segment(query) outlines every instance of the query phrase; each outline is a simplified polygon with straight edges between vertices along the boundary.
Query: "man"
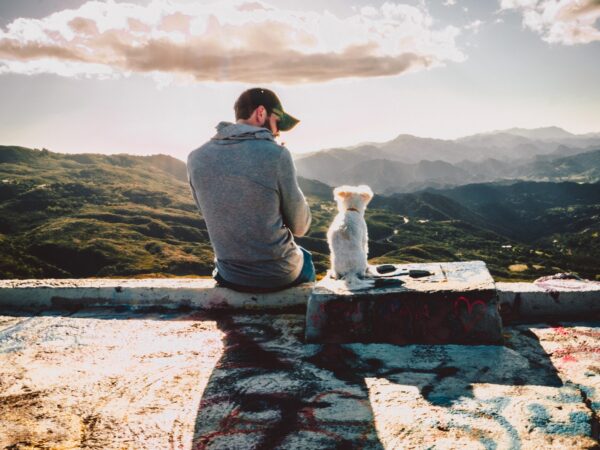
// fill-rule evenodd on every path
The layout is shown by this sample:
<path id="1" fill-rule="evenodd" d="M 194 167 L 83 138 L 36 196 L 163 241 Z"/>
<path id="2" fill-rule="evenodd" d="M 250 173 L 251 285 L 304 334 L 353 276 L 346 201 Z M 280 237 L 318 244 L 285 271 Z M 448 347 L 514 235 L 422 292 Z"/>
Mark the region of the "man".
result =
<path id="1" fill-rule="evenodd" d="M 219 285 L 242 291 L 259 292 L 279 290 L 315 279 L 315 270 L 310 253 L 295 244 L 293 236 L 302 236 L 308 231 L 311 220 L 310 209 L 297 183 L 295 169 L 290 152 L 273 140 L 282 131 L 288 131 L 298 123 L 297 119 L 285 113 L 280 101 L 271 90 L 255 88 L 243 92 L 234 105 L 236 123 L 222 122 L 217 125 L 217 134 L 208 142 L 189 154 L 187 163 L 188 175 L 195 202 L 203 215 L 215 254 L 215 270 L 213 274 Z"/>

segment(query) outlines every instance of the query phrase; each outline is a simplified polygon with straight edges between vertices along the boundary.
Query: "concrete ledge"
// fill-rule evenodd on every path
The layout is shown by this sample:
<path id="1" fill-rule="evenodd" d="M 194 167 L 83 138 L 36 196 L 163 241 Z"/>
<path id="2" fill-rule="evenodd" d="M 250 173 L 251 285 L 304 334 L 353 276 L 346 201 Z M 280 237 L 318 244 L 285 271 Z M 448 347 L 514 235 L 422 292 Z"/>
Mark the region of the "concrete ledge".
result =
<path id="1" fill-rule="evenodd" d="M 174 309 L 184 307 L 203 309 L 274 309 L 306 305 L 314 285 L 310 283 L 279 292 L 266 294 L 249 294 L 216 287 L 214 280 L 193 278 L 147 279 L 58 279 L 0 280 L 0 307 L 28 309 L 40 309 L 59 308 L 74 309 L 90 306 L 162 307 Z M 532 322 L 553 318 L 563 319 L 600 318 L 600 282 L 576 280 L 549 280 L 536 283 L 519 283 L 501 282 L 495 283 L 499 299 L 498 304 L 503 322 Z"/>
<path id="2" fill-rule="evenodd" d="M 517 322 L 530 322 L 543 319 L 556 318 L 562 320 L 583 318 L 592 319 L 600 315 L 600 282 L 585 280 L 555 279 L 549 280 L 537 281 L 533 283 L 520 283 L 500 282 L 496 283 L 499 300 L 500 313 L 504 323 Z"/>
<path id="3" fill-rule="evenodd" d="M 183 307 L 206 309 L 240 308 L 245 309 L 269 309 L 305 305 L 313 288 L 313 283 L 308 283 L 278 292 L 263 294 L 243 293 L 216 286 L 215 281 L 210 279 L 187 278 L 163 278 L 161 279 L 50 279 L 28 280 L 0 280 L 0 307 L 7 307 L 28 309 L 51 308 L 64 308 L 69 309 L 87 307 L 125 306 L 130 307 L 161 307 L 175 309 Z"/>

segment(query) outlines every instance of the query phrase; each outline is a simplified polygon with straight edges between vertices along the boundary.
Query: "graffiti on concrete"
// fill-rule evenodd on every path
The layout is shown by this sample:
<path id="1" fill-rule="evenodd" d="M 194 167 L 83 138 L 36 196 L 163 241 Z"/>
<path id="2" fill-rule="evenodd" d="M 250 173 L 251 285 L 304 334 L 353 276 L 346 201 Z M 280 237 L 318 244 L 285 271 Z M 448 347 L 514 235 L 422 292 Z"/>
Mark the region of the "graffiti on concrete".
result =
<path id="1" fill-rule="evenodd" d="M 53 448 L 174 448 L 178 449 L 281 448 L 315 449 L 328 448 L 382 449 L 387 448 L 475 448 L 496 449 L 555 448 L 583 449 L 597 446 L 600 381 L 599 347 L 600 331 L 597 324 L 521 326 L 505 328 L 506 346 L 351 344 L 304 344 L 304 314 L 146 313 L 83 310 L 75 313 L 56 313 L 39 316 L 0 316 L 0 448 L 23 446 Z M 479 307 L 474 296 L 470 302 L 447 300 L 451 313 L 454 308 L 475 314 Z M 572 354 L 574 361 L 563 362 L 565 355 Z"/>
<path id="2" fill-rule="evenodd" d="M 235 321 L 229 316 L 218 319 L 220 329 L 225 332 L 225 352 L 216 367 L 206 388 L 196 422 L 195 449 L 220 448 L 241 448 L 251 441 L 253 448 L 301 448 L 300 442 L 312 442 L 311 448 L 380 448 L 367 393 L 360 385 L 363 381 L 358 378 L 346 385 L 324 373 L 323 367 L 340 362 L 340 352 L 308 346 L 300 346 L 290 355 L 288 346 L 281 347 L 282 330 L 257 320 Z M 348 380 L 350 372 L 343 376 L 340 371 L 339 375 Z M 315 364 L 307 364 L 306 360 L 312 360 Z"/>
<path id="3" fill-rule="evenodd" d="M 542 446 L 554 441 L 561 448 L 583 448 L 593 442 L 592 414 L 582 401 L 575 386 L 565 385 L 533 332 L 515 332 L 513 342 L 524 354 L 505 347 L 466 347 L 454 345 L 423 345 L 397 346 L 385 344 L 344 344 L 301 345 L 302 323 L 290 315 L 286 320 L 290 330 L 258 317 L 221 320 L 219 326 L 225 333 L 226 350 L 205 391 L 204 399 L 211 405 L 218 400 L 220 407 L 199 407 L 195 436 L 197 448 L 229 448 L 240 443 L 240 438 L 252 443 L 251 448 L 426 448 L 448 442 L 447 448 L 461 448 L 476 444 L 491 449 L 519 449 L 532 442 L 531 432 Z M 537 405 L 542 405 L 550 411 L 560 407 L 566 416 L 541 415 Z M 456 299 L 456 308 L 476 310 L 478 303 Z M 414 317 L 427 314 L 425 308 L 405 313 Z M 360 310 L 354 304 L 347 314 L 357 314 Z M 580 402 L 571 402 L 565 407 L 566 399 L 578 398 Z M 235 396 L 222 396 L 222 391 L 233 392 Z M 248 365 L 235 364 L 243 359 Z"/>
<path id="4" fill-rule="evenodd" d="M 491 309 L 495 311 L 495 304 L 492 300 L 493 293 L 485 297 L 440 295 L 429 298 L 413 298 L 391 297 L 374 298 L 370 296 L 356 296 L 349 301 L 343 298 L 318 304 L 308 315 L 309 326 L 320 331 L 316 342 L 387 342 L 397 344 L 424 343 L 428 344 L 451 343 L 478 343 L 491 341 L 490 330 L 485 327 L 496 314 L 490 314 Z"/>
<path id="5" fill-rule="evenodd" d="M 479 261 L 454 263 L 418 264 L 407 266 L 395 266 L 399 274 L 385 280 L 402 282 L 398 285 L 357 289 L 351 289 L 345 281 L 326 277 L 317 284 L 308 301 L 306 332 L 307 341 L 314 343 L 337 343 L 374 342 L 400 344 L 502 344 L 501 321 L 498 310 L 498 298 L 494 283 L 484 263 Z M 432 275 L 421 277 L 410 277 L 410 272 L 418 272 Z"/>

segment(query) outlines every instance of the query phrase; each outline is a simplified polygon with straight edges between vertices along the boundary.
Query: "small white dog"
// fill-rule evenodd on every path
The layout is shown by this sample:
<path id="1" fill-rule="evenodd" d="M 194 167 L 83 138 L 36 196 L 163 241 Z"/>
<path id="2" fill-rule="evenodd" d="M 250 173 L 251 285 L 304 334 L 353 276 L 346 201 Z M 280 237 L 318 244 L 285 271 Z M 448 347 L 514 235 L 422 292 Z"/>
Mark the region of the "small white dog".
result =
<path id="1" fill-rule="evenodd" d="M 331 255 L 332 277 L 346 280 L 348 285 L 360 284 L 358 280 L 367 275 L 368 236 L 367 227 L 364 217 L 365 210 L 367 205 L 373 197 L 373 193 L 369 186 L 362 185 L 358 186 L 342 186 L 334 189 L 334 198 L 337 203 L 339 212 L 334 219 L 328 231 L 327 236 Z"/>

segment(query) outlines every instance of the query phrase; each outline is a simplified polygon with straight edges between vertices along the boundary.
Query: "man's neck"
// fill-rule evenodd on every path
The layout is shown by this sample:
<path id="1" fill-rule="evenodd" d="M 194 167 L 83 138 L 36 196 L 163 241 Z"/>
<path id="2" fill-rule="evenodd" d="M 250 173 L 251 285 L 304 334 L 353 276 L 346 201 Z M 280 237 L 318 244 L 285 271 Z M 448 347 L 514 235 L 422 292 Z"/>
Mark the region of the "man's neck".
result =
<path id="1" fill-rule="evenodd" d="M 239 119 L 235 122 L 238 124 L 244 124 L 257 127 L 261 127 L 260 126 L 257 122 L 257 121 L 250 119 Z"/>

